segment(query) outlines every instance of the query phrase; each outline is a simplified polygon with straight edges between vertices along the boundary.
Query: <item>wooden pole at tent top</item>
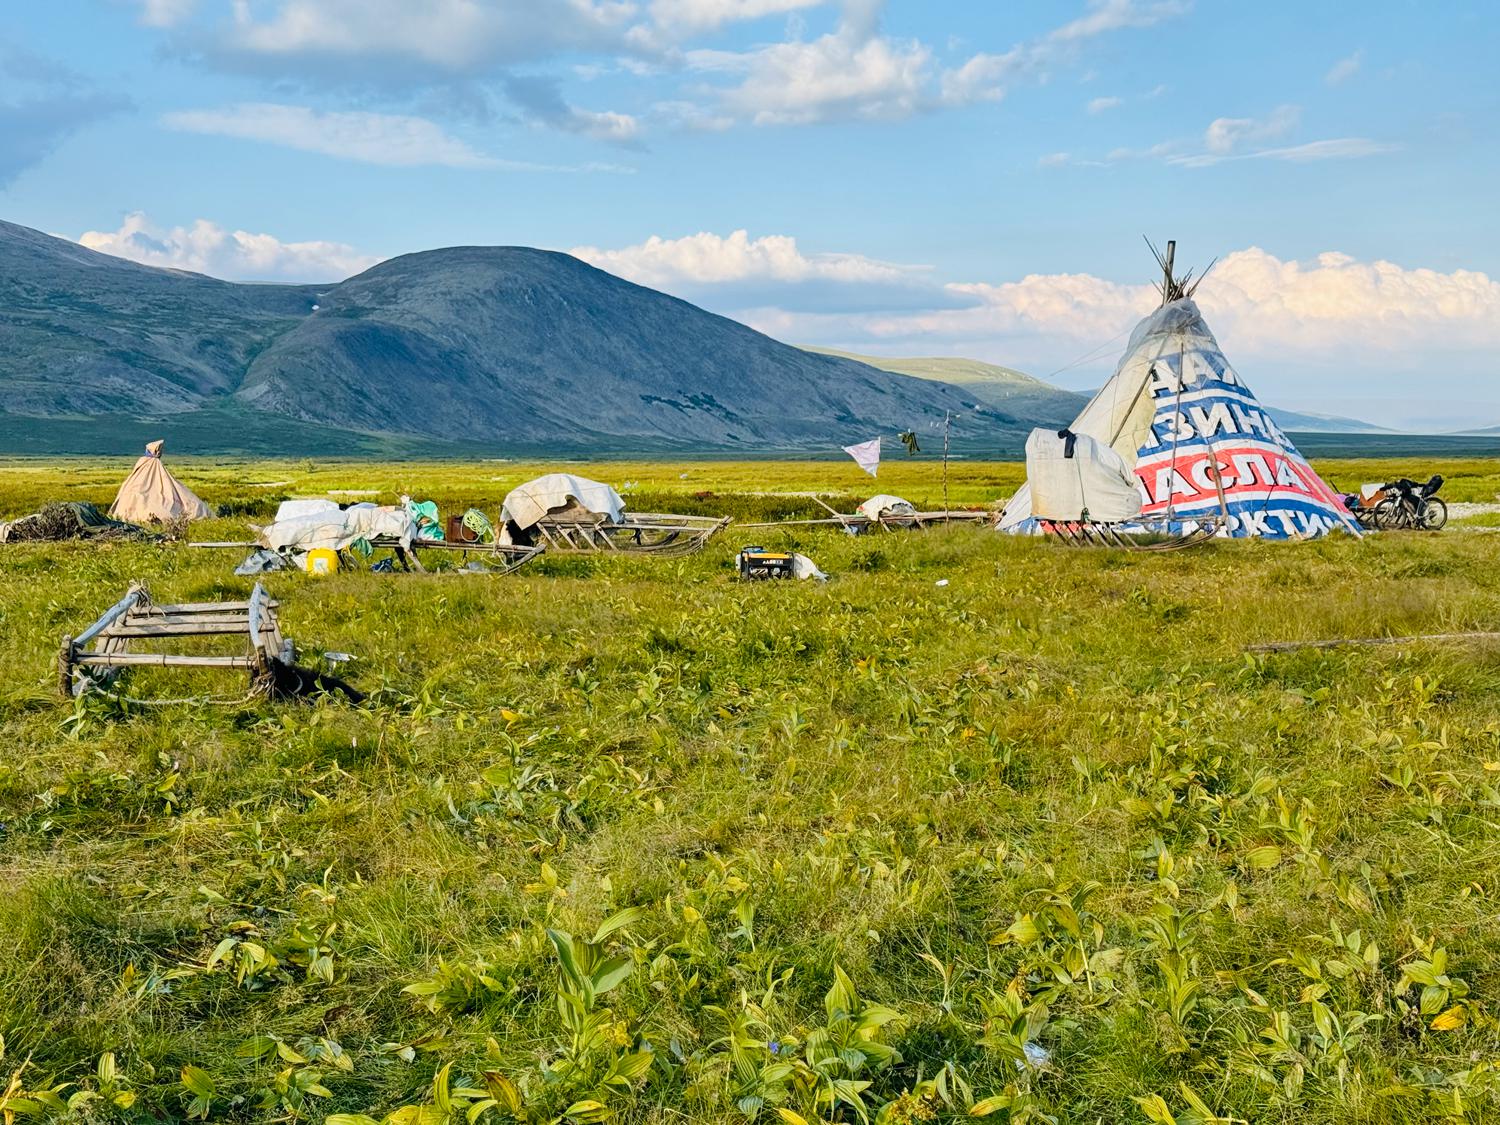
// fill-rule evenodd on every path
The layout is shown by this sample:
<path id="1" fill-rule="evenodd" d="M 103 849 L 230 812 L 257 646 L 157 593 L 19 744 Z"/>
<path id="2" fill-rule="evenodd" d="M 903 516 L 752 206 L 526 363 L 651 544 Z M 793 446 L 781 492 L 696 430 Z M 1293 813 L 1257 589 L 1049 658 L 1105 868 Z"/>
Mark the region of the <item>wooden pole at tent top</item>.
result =
<path id="1" fill-rule="evenodd" d="M 1164 265 L 1165 275 L 1163 289 L 1164 303 L 1168 303 L 1172 298 L 1174 264 L 1175 256 L 1175 240 L 1168 240 Z"/>

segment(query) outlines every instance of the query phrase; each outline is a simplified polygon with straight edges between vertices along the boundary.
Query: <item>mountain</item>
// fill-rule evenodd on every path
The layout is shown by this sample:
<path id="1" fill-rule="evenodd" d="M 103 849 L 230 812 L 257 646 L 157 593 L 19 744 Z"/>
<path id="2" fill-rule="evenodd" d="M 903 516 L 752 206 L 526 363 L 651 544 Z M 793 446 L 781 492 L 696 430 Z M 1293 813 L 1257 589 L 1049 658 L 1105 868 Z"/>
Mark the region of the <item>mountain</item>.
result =
<path id="1" fill-rule="evenodd" d="M 868 356 L 808 346 L 807 351 L 849 359 L 888 371 L 946 383 L 963 388 L 981 402 L 1019 419 L 1025 419 L 1029 426 L 1066 425 L 1074 419 L 1088 401 L 1087 396 L 1064 390 L 1017 370 L 966 358 L 932 357 L 893 358 Z"/>
<path id="2" fill-rule="evenodd" d="M 1267 406 L 1266 411 L 1283 430 L 1304 433 L 1349 434 L 1388 434 L 1396 432 L 1384 427 L 1348 417 L 1311 412 L 1299 412 Z"/>
<path id="3" fill-rule="evenodd" d="M 0 225 L 0 441 L 35 420 L 158 418 L 182 423 L 185 431 L 237 440 L 248 418 L 263 432 L 280 418 L 301 435 L 393 435 L 502 450 L 739 449 L 758 452 L 833 447 L 877 433 L 931 425 L 949 411 L 964 411 L 1000 432 L 1023 433 L 1030 422 L 985 406 L 975 393 L 832 356 L 809 354 L 670 296 L 619 279 L 565 254 L 518 247 L 460 247 L 396 257 L 341 283 L 320 286 L 235 284 L 185 272 L 144 267 L 12 224 Z"/>

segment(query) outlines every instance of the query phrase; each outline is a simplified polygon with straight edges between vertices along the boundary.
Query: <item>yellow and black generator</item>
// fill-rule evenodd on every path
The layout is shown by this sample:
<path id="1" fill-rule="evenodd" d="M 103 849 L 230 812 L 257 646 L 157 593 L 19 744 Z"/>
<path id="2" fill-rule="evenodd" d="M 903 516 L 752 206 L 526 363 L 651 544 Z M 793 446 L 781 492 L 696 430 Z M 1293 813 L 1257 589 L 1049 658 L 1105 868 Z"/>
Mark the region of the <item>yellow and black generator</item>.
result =
<path id="1" fill-rule="evenodd" d="M 787 579 L 794 578 L 794 555 L 787 552 L 770 551 L 760 546 L 747 546 L 740 551 L 738 557 L 739 577 L 743 580 Z"/>

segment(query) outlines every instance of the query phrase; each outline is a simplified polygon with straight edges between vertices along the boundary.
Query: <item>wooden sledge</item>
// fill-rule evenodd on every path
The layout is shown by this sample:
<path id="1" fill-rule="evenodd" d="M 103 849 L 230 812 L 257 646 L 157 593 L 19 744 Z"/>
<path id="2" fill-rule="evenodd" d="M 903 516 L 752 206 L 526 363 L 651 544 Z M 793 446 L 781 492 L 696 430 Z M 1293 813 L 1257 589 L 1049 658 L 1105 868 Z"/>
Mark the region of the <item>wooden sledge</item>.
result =
<path id="1" fill-rule="evenodd" d="M 577 517 L 548 516 L 529 528 L 546 548 L 565 553 L 606 553 L 643 554 L 667 557 L 686 556 L 701 550 L 712 537 L 730 524 L 732 518 L 652 513 L 627 513 L 621 522 L 612 522 L 606 514 L 584 513 Z"/>
<path id="2" fill-rule="evenodd" d="M 58 663 L 58 690 L 66 698 L 113 679 L 121 669 L 133 666 L 239 669 L 248 672 L 252 694 L 270 694 L 273 670 L 279 665 L 291 667 L 295 659 L 295 645 L 281 635 L 277 615 L 279 603 L 269 597 L 262 585 L 256 582 L 248 601 L 155 605 L 144 586 L 132 585 L 128 593 L 79 636 L 63 638 Z M 220 655 L 130 651 L 134 640 L 212 636 L 242 637 L 246 645 L 243 654 Z"/>
<path id="3" fill-rule="evenodd" d="M 413 541 L 409 559 L 417 571 L 424 570 L 415 554 L 416 550 L 432 550 L 454 552 L 462 552 L 465 561 L 471 553 L 488 574 L 509 575 L 546 552 L 546 543 L 528 546 L 418 538 Z M 398 545 L 393 543 L 397 547 L 398 559 L 403 554 Z M 385 545 L 377 540 L 372 546 Z"/>
<path id="4" fill-rule="evenodd" d="M 1136 551 L 1167 551 L 1187 548 L 1206 544 L 1217 535 L 1220 525 L 1218 520 L 1205 521 L 1188 533 L 1172 534 L 1152 531 L 1150 527 L 1137 523 L 1116 524 L 1093 521 L 1056 521 L 1039 519 L 1038 524 L 1043 532 L 1070 546 L 1085 547 L 1108 547 Z"/>

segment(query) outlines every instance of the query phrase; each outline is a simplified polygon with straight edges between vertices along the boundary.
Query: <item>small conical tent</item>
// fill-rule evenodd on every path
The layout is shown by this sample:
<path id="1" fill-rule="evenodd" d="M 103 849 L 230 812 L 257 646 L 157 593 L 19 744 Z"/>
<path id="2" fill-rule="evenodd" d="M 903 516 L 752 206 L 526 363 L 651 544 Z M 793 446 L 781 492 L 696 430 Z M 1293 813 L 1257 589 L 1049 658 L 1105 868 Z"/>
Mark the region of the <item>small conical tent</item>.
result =
<path id="1" fill-rule="evenodd" d="M 108 514 L 113 518 L 134 523 L 161 523 L 208 518 L 213 514 L 207 505 L 168 471 L 160 457 L 164 442 L 159 439 L 146 445 L 146 454 L 139 459 L 120 489 Z"/>
<path id="2" fill-rule="evenodd" d="M 1338 495 L 1319 477 L 1230 366 L 1191 297 L 1193 288 L 1171 276 L 1169 243 L 1163 305 L 1136 326 L 1116 371 L 1065 432 L 1088 437 L 1113 452 L 1137 480 L 1141 495 L 1140 526 L 1179 535 L 1212 525 L 1223 537 L 1314 538 L 1338 529 L 1359 536 L 1359 527 Z M 1039 532 L 1048 513 L 1034 510 L 1030 481 L 1014 495 L 1002 513 L 999 529 L 1018 533 Z"/>

